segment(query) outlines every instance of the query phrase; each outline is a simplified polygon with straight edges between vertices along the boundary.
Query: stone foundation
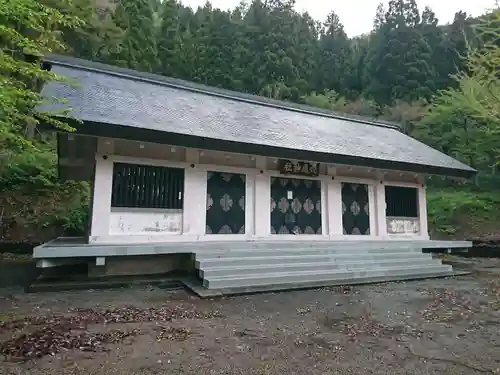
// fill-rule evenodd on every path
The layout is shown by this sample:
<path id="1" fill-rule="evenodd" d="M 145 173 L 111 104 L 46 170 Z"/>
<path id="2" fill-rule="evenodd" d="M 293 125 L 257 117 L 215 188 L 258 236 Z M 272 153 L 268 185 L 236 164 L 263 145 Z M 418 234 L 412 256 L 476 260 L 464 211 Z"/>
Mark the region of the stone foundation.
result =
<path id="1" fill-rule="evenodd" d="M 146 275 L 163 274 L 176 271 L 177 272 L 194 273 L 194 263 L 191 259 L 190 254 L 170 254 L 166 255 L 144 256 L 111 257 L 107 257 L 104 266 L 96 266 L 95 263 L 89 264 L 88 273 L 88 277 L 132 276 L 141 275 Z"/>

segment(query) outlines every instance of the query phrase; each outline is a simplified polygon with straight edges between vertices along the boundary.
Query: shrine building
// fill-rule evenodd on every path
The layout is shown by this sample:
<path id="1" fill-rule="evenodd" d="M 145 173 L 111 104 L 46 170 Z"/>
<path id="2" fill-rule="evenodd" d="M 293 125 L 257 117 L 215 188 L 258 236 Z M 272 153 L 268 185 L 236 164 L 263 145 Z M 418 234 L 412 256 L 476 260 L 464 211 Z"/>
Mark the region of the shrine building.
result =
<path id="1" fill-rule="evenodd" d="M 50 82 L 41 91 L 48 101 L 40 109 L 65 116 L 75 132 L 57 132 L 59 176 L 63 180 L 90 181 L 92 190 L 87 236 L 79 238 L 60 238 L 35 248 L 34 255 L 40 267 L 56 267 L 64 264 L 87 263 L 89 275 L 185 272 L 205 288 L 219 290 L 244 288 L 283 289 L 302 286 L 451 275 L 452 269 L 421 250 L 428 248 L 469 247 L 470 242 L 432 241 L 429 237 L 425 181 L 428 176 L 448 176 L 467 179 L 477 173 L 474 169 L 404 134 L 398 126 L 355 117 L 344 116 L 321 109 L 222 89 L 64 56 L 50 55 L 44 58 L 43 67 L 68 78 L 68 82 Z M 53 103 L 50 98 L 65 98 L 65 103 Z M 68 115 L 63 115 L 62 109 L 71 109 Z"/>

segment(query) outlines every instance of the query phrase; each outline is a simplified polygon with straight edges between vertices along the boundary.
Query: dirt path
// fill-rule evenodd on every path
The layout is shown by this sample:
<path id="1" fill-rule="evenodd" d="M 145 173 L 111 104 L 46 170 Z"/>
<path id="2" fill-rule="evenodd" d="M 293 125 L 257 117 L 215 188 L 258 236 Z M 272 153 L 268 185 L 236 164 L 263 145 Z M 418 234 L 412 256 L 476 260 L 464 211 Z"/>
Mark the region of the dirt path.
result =
<path id="1" fill-rule="evenodd" d="M 456 278 L 303 291 L 234 297 L 225 299 L 201 300 L 182 291 L 169 292 L 153 288 L 136 288 L 102 291 L 31 294 L 3 291 L 0 299 L 0 374 L 145 374 L 260 374 L 399 374 L 500 374 L 500 264 L 499 260 L 449 258 L 460 268 L 474 271 L 473 275 Z"/>

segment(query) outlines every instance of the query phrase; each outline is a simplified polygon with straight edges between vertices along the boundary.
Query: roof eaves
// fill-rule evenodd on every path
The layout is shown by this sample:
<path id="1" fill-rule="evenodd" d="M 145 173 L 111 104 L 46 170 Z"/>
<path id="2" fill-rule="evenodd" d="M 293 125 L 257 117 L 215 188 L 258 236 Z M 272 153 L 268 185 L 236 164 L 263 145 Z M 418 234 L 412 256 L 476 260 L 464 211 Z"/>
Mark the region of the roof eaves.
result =
<path id="1" fill-rule="evenodd" d="M 401 131 L 399 125 L 373 121 L 365 119 L 337 114 L 333 112 L 309 106 L 286 102 L 254 95 L 241 93 L 234 91 L 226 90 L 154 74 L 141 72 L 125 68 L 117 67 L 97 62 L 59 55 L 53 55 L 49 54 L 44 57 L 44 61 L 52 64 L 85 70 L 148 83 L 153 84 L 166 86 L 193 92 L 227 99 L 279 109 L 317 116 L 358 123 L 387 128 Z"/>
<path id="2" fill-rule="evenodd" d="M 89 121 L 81 124 L 71 123 L 78 134 L 94 137 L 133 139 L 139 141 L 166 144 L 173 146 L 179 146 L 197 149 L 202 149 L 233 153 L 264 156 L 278 158 L 284 158 L 313 161 L 328 164 L 367 167 L 376 169 L 419 173 L 464 178 L 470 178 L 476 174 L 476 170 L 464 164 L 462 169 L 459 165 L 451 167 L 447 166 L 381 159 L 370 157 L 364 157 L 342 154 L 334 154 L 322 152 L 309 151 L 254 143 L 250 144 L 237 141 L 232 141 L 182 134 L 160 132 L 153 130 L 134 128 L 122 125 L 110 124 L 116 126 L 101 126 L 105 123 Z"/>

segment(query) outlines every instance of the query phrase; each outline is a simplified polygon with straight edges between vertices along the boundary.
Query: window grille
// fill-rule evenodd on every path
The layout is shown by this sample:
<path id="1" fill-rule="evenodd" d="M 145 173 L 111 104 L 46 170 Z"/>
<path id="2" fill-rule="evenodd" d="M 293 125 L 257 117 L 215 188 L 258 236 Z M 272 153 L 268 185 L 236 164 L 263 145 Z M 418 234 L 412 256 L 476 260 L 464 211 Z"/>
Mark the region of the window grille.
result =
<path id="1" fill-rule="evenodd" d="M 408 217 L 415 218 L 419 216 L 418 211 L 418 189 L 416 188 L 393 186 L 385 186 L 386 206 L 386 216 L 391 217 Z"/>
<path id="2" fill-rule="evenodd" d="M 183 209 L 184 177 L 184 169 L 122 163 L 114 163 L 113 172 L 112 197 L 112 207 L 145 208 Z"/>

